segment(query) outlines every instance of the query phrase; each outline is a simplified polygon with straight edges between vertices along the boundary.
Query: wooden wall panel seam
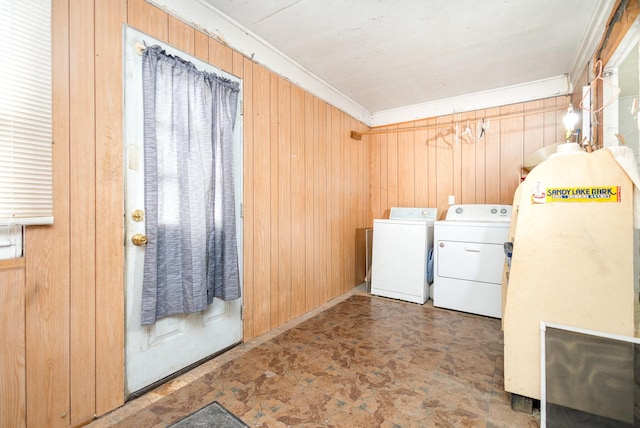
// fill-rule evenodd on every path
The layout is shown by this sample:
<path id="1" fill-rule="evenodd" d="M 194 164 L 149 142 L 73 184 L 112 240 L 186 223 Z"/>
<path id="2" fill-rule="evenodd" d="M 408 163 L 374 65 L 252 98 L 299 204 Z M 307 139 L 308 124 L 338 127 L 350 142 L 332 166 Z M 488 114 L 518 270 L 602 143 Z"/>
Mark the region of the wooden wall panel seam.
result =
<path id="1" fill-rule="evenodd" d="M 112 273 L 124 271 L 124 247 L 123 243 L 124 229 L 123 167 L 122 138 L 123 132 L 121 107 L 123 94 L 122 71 L 122 23 L 126 21 L 126 0 L 95 0 L 96 31 L 95 81 L 102 84 L 96 84 L 96 235 L 97 239 L 96 250 L 96 317 L 95 326 L 96 380 L 95 415 L 101 415 L 124 403 L 124 317 L 119 313 L 124 306 L 124 275 L 119 276 Z"/>
<path id="2" fill-rule="evenodd" d="M 69 117 L 70 98 L 69 87 L 69 0 L 52 0 L 52 106 L 54 209 L 54 224 L 50 226 L 31 226 L 26 228 L 24 251 L 25 255 L 25 293 L 26 397 L 27 427 L 60 427 L 69 425 L 70 397 L 69 336 L 69 287 L 70 277 L 69 254 L 70 250 L 69 227 Z"/>

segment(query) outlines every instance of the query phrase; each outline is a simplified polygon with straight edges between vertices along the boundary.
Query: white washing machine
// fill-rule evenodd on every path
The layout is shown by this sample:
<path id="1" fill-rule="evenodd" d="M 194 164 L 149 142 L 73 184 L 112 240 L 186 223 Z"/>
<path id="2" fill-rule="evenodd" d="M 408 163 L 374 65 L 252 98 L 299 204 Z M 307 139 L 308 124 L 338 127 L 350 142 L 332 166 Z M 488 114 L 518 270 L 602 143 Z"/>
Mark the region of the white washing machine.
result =
<path id="1" fill-rule="evenodd" d="M 416 208 L 392 207 L 389 219 L 375 219 L 373 227 L 373 241 L 371 275 L 371 294 L 422 304 L 426 302 L 429 297 L 428 271 L 430 254 L 433 247 L 434 222 L 437 217 L 437 208 Z"/>
<path id="2" fill-rule="evenodd" d="M 502 276 L 505 258 L 504 245 L 508 238 L 512 207 L 508 205 L 474 204 L 470 205 L 453 205 L 449 209 L 445 220 L 434 222 L 434 279 L 433 302 L 434 306 L 498 318 L 502 318 Z"/>

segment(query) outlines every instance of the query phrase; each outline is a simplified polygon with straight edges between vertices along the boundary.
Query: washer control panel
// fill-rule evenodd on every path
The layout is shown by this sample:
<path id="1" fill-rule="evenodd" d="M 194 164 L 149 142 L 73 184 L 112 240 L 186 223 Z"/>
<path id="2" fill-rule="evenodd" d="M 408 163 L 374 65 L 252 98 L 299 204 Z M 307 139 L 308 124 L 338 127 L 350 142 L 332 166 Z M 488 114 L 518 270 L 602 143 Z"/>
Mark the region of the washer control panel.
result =
<path id="1" fill-rule="evenodd" d="M 390 212 L 389 219 L 412 220 L 432 220 L 432 221 L 437 219 L 437 208 L 425 208 L 403 207 L 391 207 Z"/>

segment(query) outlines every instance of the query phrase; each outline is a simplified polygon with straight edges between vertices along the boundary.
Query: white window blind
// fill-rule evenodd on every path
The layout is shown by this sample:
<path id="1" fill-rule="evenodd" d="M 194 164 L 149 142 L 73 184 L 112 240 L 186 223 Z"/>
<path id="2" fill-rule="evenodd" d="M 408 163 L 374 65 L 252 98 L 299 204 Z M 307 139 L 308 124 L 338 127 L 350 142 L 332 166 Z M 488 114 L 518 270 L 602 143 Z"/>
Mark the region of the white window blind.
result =
<path id="1" fill-rule="evenodd" d="M 53 223 L 52 188 L 51 74 L 51 0 L 0 0 L 0 224 L 20 224 L 25 225 Z"/>

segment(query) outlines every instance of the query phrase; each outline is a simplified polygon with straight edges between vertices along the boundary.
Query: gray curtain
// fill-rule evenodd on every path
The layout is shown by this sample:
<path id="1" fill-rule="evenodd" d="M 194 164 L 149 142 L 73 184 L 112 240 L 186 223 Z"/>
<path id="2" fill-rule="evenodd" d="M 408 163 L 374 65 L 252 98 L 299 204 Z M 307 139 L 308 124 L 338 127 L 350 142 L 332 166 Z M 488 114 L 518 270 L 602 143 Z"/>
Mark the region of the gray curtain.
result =
<path id="1" fill-rule="evenodd" d="M 240 298 L 240 286 L 236 234 L 233 165 L 233 131 L 238 101 L 239 84 L 210 73 L 197 70 L 192 63 L 167 54 L 158 46 L 151 46 L 144 51 L 142 61 L 144 117 L 145 230 L 148 240 L 145 253 L 142 295 L 142 325 L 153 324 L 159 319 L 170 315 L 202 311 L 215 297 L 225 300 Z"/>

